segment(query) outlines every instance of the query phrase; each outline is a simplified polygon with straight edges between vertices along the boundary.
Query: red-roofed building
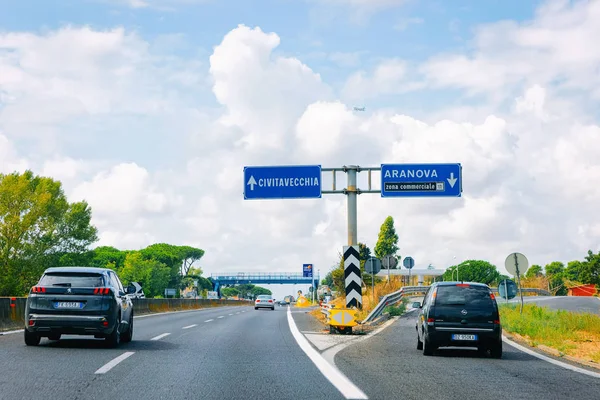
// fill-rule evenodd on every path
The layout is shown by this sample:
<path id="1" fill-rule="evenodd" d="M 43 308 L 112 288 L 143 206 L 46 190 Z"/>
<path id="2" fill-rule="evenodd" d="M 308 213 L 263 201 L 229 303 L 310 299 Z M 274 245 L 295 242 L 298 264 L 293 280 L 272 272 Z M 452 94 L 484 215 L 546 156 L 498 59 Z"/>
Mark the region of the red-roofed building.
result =
<path id="1" fill-rule="evenodd" d="M 568 289 L 568 296 L 593 296 L 597 294 L 598 292 L 595 285 L 593 284 L 589 284 L 585 285 L 582 285 L 573 287 Z"/>

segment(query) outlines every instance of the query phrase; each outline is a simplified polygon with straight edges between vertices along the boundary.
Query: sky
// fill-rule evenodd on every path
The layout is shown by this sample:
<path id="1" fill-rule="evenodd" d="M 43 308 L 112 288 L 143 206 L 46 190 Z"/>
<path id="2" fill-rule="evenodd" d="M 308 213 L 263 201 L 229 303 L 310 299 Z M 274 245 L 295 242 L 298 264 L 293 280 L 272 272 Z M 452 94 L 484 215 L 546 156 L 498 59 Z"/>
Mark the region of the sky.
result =
<path id="1" fill-rule="evenodd" d="M 347 239 L 346 200 L 344 195 L 323 195 L 322 199 L 248 201 L 243 198 L 243 167 L 255 165 L 319 164 L 326 168 L 353 164 L 372 168 L 384 163 L 462 163 L 464 192 L 460 198 L 383 198 L 375 193 L 358 196 L 358 240 L 374 248 L 381 224 L 389 214 L 395 219 L 401 256 L 413 256 L 417 268 L 443 268 L 464 259 L 487 259 L 504 272 L 504 259 L 515 250 L 526 255 L 532 265 L 582 259 L 589 250 L 600 251 L 600 116 L 597 110 L 600 97 L 600 1 L 545 1 L 293 0 L 0 0 L 0 173 L 29 170 L 61 180 L 70 201 L 88 200 L 102 245 L 135 250 L 157 242 L 195 246 L 207 251 L 200 264 L 205 273 L 301 272 L 303 263 L 312 263 L 323 277 L 335 262 Z M 277 298 L 306 287 L 271 286 Z M 359 187 L 365 188 L 367 176 L 359 175 Z M 346 177 L 338 175 L 338 189 Z M 332 182 L 324 178 L 324 190 Z"/>

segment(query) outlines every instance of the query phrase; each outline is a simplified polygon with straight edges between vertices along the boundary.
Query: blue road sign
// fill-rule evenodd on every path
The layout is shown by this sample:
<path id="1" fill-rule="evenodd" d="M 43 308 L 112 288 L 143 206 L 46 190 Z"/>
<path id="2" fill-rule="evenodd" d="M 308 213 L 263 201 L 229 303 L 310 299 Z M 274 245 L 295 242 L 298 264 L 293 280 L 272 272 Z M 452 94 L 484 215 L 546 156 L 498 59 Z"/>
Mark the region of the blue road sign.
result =
<path id="1" fill-rule="evenodd" d="M 501 297 L 508 300 L 513 298 L 516 297 L 517 293 L 517 286 L 515 282 L 511 280 L 507 279 L 505 279 L 498 284 L 498 289 L 500 297 Z"/>
<path id="2" fill-rule="evenodd" d="M 415 263 L 413 258 L 411 257 L 405 257 L 403 261 L 403 263 L 404 267 L 408 269 L 412 269 L 413 268 Z"/>
<path id="3" fill-rule="evenodd" d="M 244 200 L 261 199 L 289 199 L 312 198 L 321 198 L 322 194 L 321 169 L 321 165 L 290 165 L 286 166 L 248 166 L 244 167 Z"/>
<path id="4" fill-rule="evenodd" d="M 462 192 L 462 168 L 460 163 L 452 164 L 381 164 L 381 197 L 460 197 Z"/>
<path id="5" fill-rule="evenodd" d="M 313 268 L 312 264 L 303 264 L 303 277 L 313 277 Z"/>

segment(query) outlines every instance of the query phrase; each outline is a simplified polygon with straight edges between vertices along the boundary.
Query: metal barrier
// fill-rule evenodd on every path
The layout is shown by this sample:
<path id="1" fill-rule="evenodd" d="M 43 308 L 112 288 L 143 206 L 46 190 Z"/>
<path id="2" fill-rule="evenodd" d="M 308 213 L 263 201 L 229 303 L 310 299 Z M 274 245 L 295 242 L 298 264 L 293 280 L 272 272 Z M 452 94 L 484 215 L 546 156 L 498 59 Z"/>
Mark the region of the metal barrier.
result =
<path id="1" fill-rule="evenodd" d="M 365 319 L 360 323 L 363 324 L 374 321 L 382 313 L 386 306 L 393 305 L 399 302 L 404 296 L 422 293 L 422 294 L 426 293 L 430 286 L 406 286 L 408 287 L 403 287 L 399 290 L 390 294 L 383 296 L 378 304 Z M 538 295 L 548 296 L 552 294 L 544 289 L 528 288 L 522 288 L 523 293 L 534 293 Z M 498 288 L 491 288 L 494 293 L 498 293 Z"/>

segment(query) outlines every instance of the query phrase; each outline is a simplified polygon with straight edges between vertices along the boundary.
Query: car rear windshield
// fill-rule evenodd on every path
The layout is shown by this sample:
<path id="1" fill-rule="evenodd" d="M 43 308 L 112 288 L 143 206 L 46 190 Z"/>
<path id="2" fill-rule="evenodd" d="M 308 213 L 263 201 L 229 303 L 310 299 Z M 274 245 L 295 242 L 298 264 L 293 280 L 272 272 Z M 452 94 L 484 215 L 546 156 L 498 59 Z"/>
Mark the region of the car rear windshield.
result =
<path id="1" fill-rule="evenodd" d="M 476 307 L 487 307 L 492 305 L 492 299 L 490 295 L 490 290 L 486 287 L 470 285 L 463 286 L 439 286 L 436 294 L 435 305 L 439 306 L 468 305 Z"/>
<path id="2" fill-rule="evenodd" d="M 104 286 L 103 276 L 101 274 L 93 273 L 88 273 L 60 272 L 58 273 L 49 273 L 44 275 L 40 281 L 40 286 L 56 286 L 79 287 L 100 287 Z"/>
<path id="3" fill-rule="evenodd" d="M 271 296 L 267 295 L 260 295 L 256 298 L 261 299 L 271 299 Z"/>

